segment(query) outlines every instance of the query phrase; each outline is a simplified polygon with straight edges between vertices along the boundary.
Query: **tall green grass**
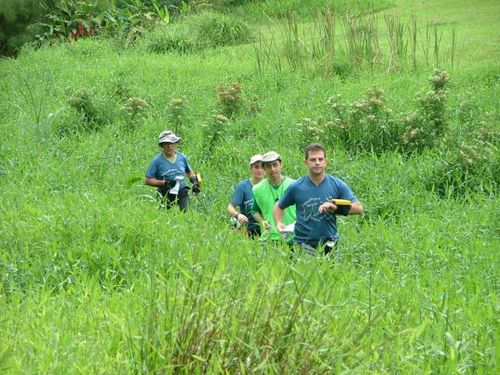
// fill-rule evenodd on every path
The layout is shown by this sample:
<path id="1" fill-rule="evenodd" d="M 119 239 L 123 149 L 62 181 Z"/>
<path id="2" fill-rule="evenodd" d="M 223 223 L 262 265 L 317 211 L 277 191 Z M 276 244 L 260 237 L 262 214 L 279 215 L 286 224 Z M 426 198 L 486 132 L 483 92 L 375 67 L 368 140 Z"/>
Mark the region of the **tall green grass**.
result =
<path id="1" fill-rule="evenodd" d="M 341 242 L 334 261 L 301 255 L 290 258 L 287 247 L 250 240 L 229 228 L 226 206 L 235 183 L 248 176 L 248 156 L 273 149 L 282 155 L 285 174 L 295 178 L 305 173 L 302 146 L 319 133 L 305 127 L 321 127 L 332 113 L 326 100 L 339 94 L 350 104 L 373 86 L 383 88 L 385 104 L 399 117 L 417 110 L 416 94 L 427 91 L 431 69 L 392 73 L 382 70 L 360 70 L 347 76 L 326 76 L 317 71 L 255 71 L 254 50 L 259 44 L 207 50 L 197 55 L 151 54 L 141 45 L 126 49 L 113 40 L 81 40 L 76 43 L 23 51 L 17 60 L 0 60 L 0 200 L 0 370 L 6 373 L 428 373 L 494 373 L 497 368 L 499 255 L 498 222 L 498 74 L 494 65 L 471 64 L 466 58 L 449 70 L 451 80 L 444 109 L 447 128 L 439 142 L 414 154 L 387 151 L 355 150 L 336 140 L 327 141 L 328 171 L 346 180 L 366 207 L 364 216 L 339 218 Z M 158 209 L 153 190 L 141 183 L 148 163 L 159 151 L 155 142 L 160 131 L 174 126 L 183 139 L 179 147 L 204 179 L 203 194 L 192 199 L 188 214 Z M 213 123 L 224 108 L 217 88 L 227 88 L 239 83 L 238 109 L 223 123 Z M 84 90 L 98 117 L 95 127 L 86 127 L 88 119 L 67 101 L 79 90 Z M 123 107 L 129 98 L 139 98 L 148 104 L 133 120 Z M 210 129 L 216 124 L 220 135 L 207 154 Z M 332 36 L 333 22 L 321 32 Z M 478 55 L 489 46 L 478 45 Z"/>

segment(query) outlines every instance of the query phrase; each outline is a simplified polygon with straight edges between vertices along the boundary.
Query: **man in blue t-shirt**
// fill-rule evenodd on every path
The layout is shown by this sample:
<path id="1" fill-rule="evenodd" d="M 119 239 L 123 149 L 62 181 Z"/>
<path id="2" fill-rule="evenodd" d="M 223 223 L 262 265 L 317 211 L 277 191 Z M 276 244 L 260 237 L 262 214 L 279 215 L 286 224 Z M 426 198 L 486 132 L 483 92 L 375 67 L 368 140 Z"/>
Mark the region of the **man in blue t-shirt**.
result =
<path id="1" fill-rule="evenodd" d="M 264 179 L 265 172 L 262 165 L 262 155 L 258 154 L 252 156 L 250 159 L 250 169 L 251 177 L 240 182 L 235 188 L 228 206 L 228 212 L 235 220 L 238 226 L 242 226 L 250 237 L 260 236 L 261 232 L 259 223 L 255 219 L 251 213 L 253 198 L 252 187 Z M 240 212 L 236 209 L 239 208 Z"/>
<path id="2" fill-rule="evenodd" d="M 192 169 L 185 155 L 176 150 L 177 143 L 182 139 L 169 130 L 165 130 L 159 134 L 158 144 L 163 150 L 153 159 L 146 172 L 145 183 L 147 185 L 156 187 L 163 200 L 167 202 L 167 209 L 176 203 L 180 207 L 181 211 L 186 212 L 189 203 L 188 190 L 185 180 L 186 175 L 192 184 L 192 190 L 193 194 L 198 194 L 200 190 L 198 178 Z"/>
<path id="3" fill-rule="evenodd" d="M 300 244 L 305 251 L 313 252 L 322 251 L 326 254 L 332 251 L 339 238 L 336 219 L 336 215 L 354 215 L 363 213 L 363 207 L 349 187 L 344 181 L 325 172 L 327 164 L 326 152 L 323 146 L 319 144 L 311 144 L 306 148 L 305 157 L 305 163 L 309 171 L 308 175 L 302 177 L 292 184 L 274 207 L 274 219 L 279 230 L 284 230 L 283 217 L 285 208 L 292 205 L 296 205 L 297 220 L 294 227 L 295 237 L 294 242 Z M 339 204 L 347 202 L 337 201 L 337 205 L 331 200 L 338 199 L 349 201 L 347 206 Z"/>

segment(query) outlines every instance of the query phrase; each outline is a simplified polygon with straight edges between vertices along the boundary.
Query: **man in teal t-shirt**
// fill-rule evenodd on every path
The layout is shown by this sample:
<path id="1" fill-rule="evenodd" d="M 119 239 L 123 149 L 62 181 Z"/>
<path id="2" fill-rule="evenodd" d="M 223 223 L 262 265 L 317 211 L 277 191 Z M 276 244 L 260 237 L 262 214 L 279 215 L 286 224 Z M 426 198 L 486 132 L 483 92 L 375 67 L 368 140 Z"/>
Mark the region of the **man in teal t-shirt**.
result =
<path id="1" fill-rule="evenodd" d="M 275 204 L 283 195 L 288 188 L 295 180 L 282 176 L 281 172 L 282 168 L 282 163 L 280 155 L 272 150 L 262 155 L 262 162 L 268 177 L 253 187 L 253 200 L 252 213 L 261 226 L 262 230 L 270 230 L 269 237 L 272 240 L 280 240 L 281 236 L 280 232 L 277 230 L 273 216 L 273 209 Z M 288 225 L 294 223 L 296 218 L 295 207 L 296 206 L 292 205 L 284 211 L 283 224 Z"/>
<path id="2" fill-rule="evenodd" d="M 327 254 L 331 251 L 339 238 L 336 219 L 337 215 L 360 215 L 363 211 L 363 207 L 347 184 L 339 178 L 326 173 L 327 161 L 325 149 L 321 144 L 312 144 L 307 147 L 305 154 L 305 163 L 309 171 L 308 175 L 302 177 L 292 184 L 275 206 L 274 215 L 278 229 L 283 230 L 286 224 L 285 219 L 287 206 L 296 205 L 297 217 L 294 242 L 300 244 L 306 251 L 310 250 L 315 253 L 319 250 Z M 341 206 L 339 201 L 335 204 L 335 199 L 347 201 L 349 205 Z"/>

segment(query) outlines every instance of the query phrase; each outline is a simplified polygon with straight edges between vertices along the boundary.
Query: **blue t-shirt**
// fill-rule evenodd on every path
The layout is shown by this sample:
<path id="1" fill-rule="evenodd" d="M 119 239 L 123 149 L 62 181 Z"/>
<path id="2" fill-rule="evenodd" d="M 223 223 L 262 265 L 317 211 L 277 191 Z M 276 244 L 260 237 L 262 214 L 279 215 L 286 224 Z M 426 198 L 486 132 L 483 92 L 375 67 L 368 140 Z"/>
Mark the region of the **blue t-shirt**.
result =
<path id="1" fill-rule="evenodd" d="M 310 180 L 309 176 L 303 176 L 290 186 L 278 203 L 279 206 L 282 210 L 291 205 L 296 205 L 296 210 L 297 218 L 295 226 L 295 242 L 304 243 L 315 247 L 320 243 L 330 240 L 338 240 L 339 237 L 337 232 L 336 215 L 332 213 L 319 213 L 318 209 L 320 205 L 331 199 L 344 199 L 356 202 L 357 198 L 345 182 L 331 175 L 327 174 L 322 182 L 317 186 Z"/>
<path id="2" fill-rule="evenodd" d="M 251 213 L 251 210 L 253 201 L 252 184 L 250 179 L 246 179 L 237 184 L 231 198 L 230 203 L 240 208 L 240 212 L 244 215 L 249 219 L 248 227 L 251 228 L 259 225 L 258 224 Z"/>
<path id="3" fill-rule="evenodd" d="M 191 172 L 192 170 L 185 155 L 177 151 L 175 152 L 176 158 L 175 162 L 168 160 L 163 152 L 162 152 L 155 157 L 148 168 L 146 172 L 146 177 L 153 178 L 161 180 L 166 179 L 171 181 L 175 181 L 176 176 L 185 176 L 185 174 Z M 184 188 L 186 184 L 184 177 L 183 179 L 180 184 L 179 188 Z"/>

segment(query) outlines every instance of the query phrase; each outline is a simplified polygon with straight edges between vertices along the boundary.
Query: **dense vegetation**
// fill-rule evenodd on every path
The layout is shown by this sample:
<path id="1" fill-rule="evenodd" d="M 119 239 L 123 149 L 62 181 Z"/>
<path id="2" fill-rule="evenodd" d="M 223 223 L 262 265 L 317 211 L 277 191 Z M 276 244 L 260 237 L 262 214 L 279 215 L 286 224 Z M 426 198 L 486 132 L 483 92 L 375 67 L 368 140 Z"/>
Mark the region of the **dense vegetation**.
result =
<path id="1" fill-rule="evenodd" d="M 357 2 L 355 7 L 339 0 L 332 12 L 322 7 L 327 1 L 229 1 L 188 3 L 166 22 L 164 12 L 147 24 L 120 23 L 95 36 L 87 32 L 70 39 L 47 34 L 35 45 L 25 45 L 14 59 L 0 59 L 0 321 L 0 373 L 493 373 L 498 370 L 499 262 L 499 94 L 498 3 L 492 0 L 474 4 L 460 0 L 424 4 L 408 0 Z M 274 149 L 283 156 L 285 173 L 293 178 L 304 174 L 303 147 L 312 140 L 327 146 L 330 172 L 346 179 L 366 208 L 364 216 L 340 219 L 341 246 L 334 261 L 306 256 L 290 258 L 287 247 L 249 240 L 230 228 L 225 210 L 234 185 L 247 175 L 249 155 Z M 204 179 L 202 195 L 194 197 L 188 214 L 158 209 L 153 190 L 141 183 L 147 166 L 158 150 L 155 142 L 161 130 L 169 128 L 182 136 L 181 150 Z M 140 18 L 137 8 L 114 6 L 133 20 Z M 138 8 L 149 2 L 134 2 Z"/>

